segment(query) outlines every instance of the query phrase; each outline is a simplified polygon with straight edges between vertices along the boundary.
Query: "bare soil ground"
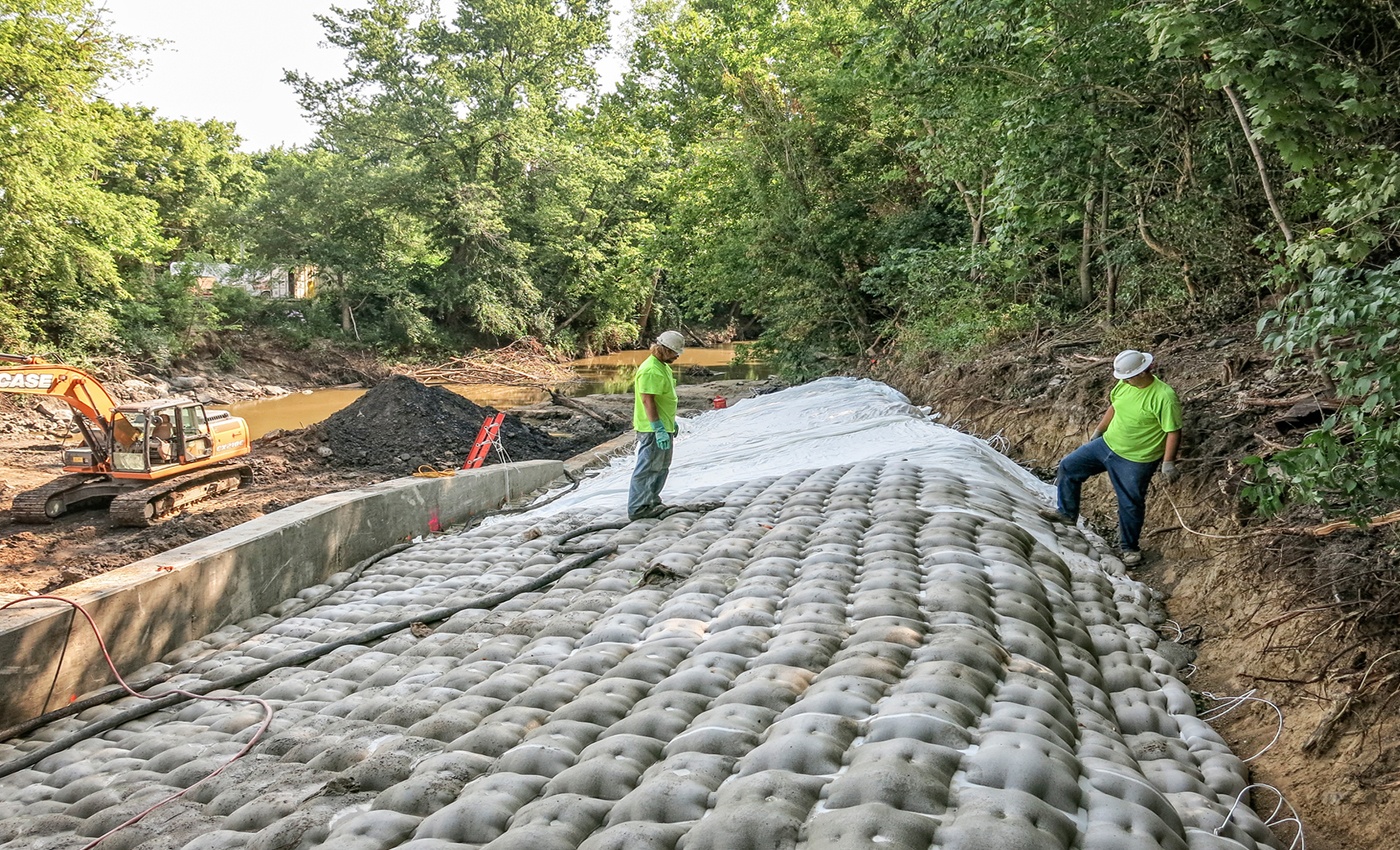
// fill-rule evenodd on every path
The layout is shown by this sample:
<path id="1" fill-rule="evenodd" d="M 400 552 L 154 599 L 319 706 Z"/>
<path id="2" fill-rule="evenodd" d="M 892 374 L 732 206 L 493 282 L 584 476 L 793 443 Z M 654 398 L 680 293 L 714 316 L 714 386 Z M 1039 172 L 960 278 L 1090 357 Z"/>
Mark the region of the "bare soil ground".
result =
<path id="1" fill-rule="evenodd" d="M 1295 440 L 1318 415 L 1294 399 L 1315 388 L 1307 375 L 1279 373 L 1253 340 L 1252 328 L 1242 326 L 1206 336 L 1107 340 L 1090 328 L 1081 339 L 1051 338 L 1018 341 L 973 362 L 929 364 L 874 363 L 871 372 L 944 415 L 945 423 L 990 439 L 1049 481 L 1059 457 L 1084 441 L 1106 406 L 1112 356 L 1123 347 L 1143 348 L 1156 353 L 1158 374 L 1176 388 L 1185 405 L 1183 478 L 1170 488 L 1154 483 L 1143 542 L 1147 562 L 1134 574 L 1164 595 L 1171 618 L 1163 635 L 1196 645 L 1198 655 L 1191 685 L 1203 706 L 1225 706 L 1213 697 L 1256 697 L 1212 722 L 1242 758 L 1250 758 L 1254 781 L 1278 788 L 1301 816 L 1309 850 L 1400 847 L 1392 825 L 1400 815 L 1400 729 L 1395 710 L 1400 684 L 1400 634 L 1389 598 L 1400 593 L 1399 540 L 1393 527 L 1343 530 L 1319 538 L 1293 532 L 1320 524 L 1322 517 L 1300 510 L 1266 522 L 1243 511 L 1237 498 L 1245 473 L 1239 459 Z M 1086 485 L 1086 518 L 1111 543 L 1116 539 L 1115 501 L 1102 476 Z M 1278 797 L 1258 788 L 1253 805 L 1266 814 Z M 1284 847 L 1302 847 L 1290 825 L 1275 829 Z"/>
<path id="2" fill-rule="evenodd" d="M 295 431 L 275 432 L 255 441 L 248 461 L 254 470 L 254 486 L 198 503 L 148 529 L 116 527 L 103 509 L 77 511 L 45 526 L 12 523 L 8 509 L 15 494 L 60 476 L 62 446 L 80 445 L 82 439 L 38 412 L 32 399 L 0 396 L 0 597 L 48 592 L 176 547 L 315 496 L 409 475 L 423 468 L 448 469 L 458 468 L 469 453 L 487 410 L 451 392 L 396 375 L 375 386 L 350 407 L 319 424 Z M 547 403 L 508 412 L 497 447 L 486 462 L 570 457 L 631 429 L 632 396 L 626 394 L 581 398 L 568 407 Z M 679 387 L 681 410 L 691 412 L 709 408 L 715 394 L 738 400 L 765 386 L 753 381 L 720 381 Z M 260 366 L 259 379 L 293 387 L 306 376 L 279 369 L 272 355 Z M 354 373 L 334 373 L 333 379 Z"/>

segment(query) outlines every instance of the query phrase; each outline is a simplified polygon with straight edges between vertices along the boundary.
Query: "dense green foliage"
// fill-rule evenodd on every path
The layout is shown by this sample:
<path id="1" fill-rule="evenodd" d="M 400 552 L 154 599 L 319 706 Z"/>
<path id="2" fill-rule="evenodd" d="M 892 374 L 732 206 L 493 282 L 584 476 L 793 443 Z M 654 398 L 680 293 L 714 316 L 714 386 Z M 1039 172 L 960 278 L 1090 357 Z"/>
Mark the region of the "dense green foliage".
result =
<path id="1" fill-rule="evenodd" d="M 1266 512 L 1276 511 L 1290 499 L 1361 519 L 1390 509 L 1400 491 L 1400 423 L 1394 416 L 1400 408 L 1400 360 L 1395 354 L 1400 337 L 1400 260 L 1381 269 L 1348 271 L 1331 265 L 1318 270 L 1309 284 L 1292 293 L 1279 308 L 1268 312 L 1259 322 L 1265 345 L 1289 364 L 1310 364 L 1319 358 L 1344 404 L 1296 448 L 1281 451 L 1267 461 L 1257 457 L 1247 461 L 1259 473 L 1249 497 Z"/>
<path id="2" fill-rule="evenodd" d="M 1360 513 L 1394 500 L 1397 489 L 1394 312 L 1400 230 L 1400 20 L 1382 0 L 1087 0 L 1070 4 L 1028 0 L 647 0 L 633 9 L 627 71 L 613 91 L 599 88 L 595 60 L 609 45 L 607 0 L 369 0 L 321 19 L 328 40 L 348 53 L 344 73 L 329 79 L 287 75 L 320 134 L 307 148 L 244 154 L 230 124 L 175 121 L 101 98 L 102 81 L 129 71 L 142 46 L 114 35 L 91 0 L 0 0 L 0 226 L 0 348 L 169 358 L 211 329 L 268 324 L 303 340 L 325 335 L 398 353 L 439 351 L 532 335 L 568 351 L 631 345 L 664 325 L 696 329 L 756 320 L 765 352 L 793 375 L 820 373 L 854 355 L 966 350 L 1035 325 L 1091 321 L 1121 327 L 1256 320 L 1260 296 L 1276 289 L 1288 297 L 1259 326 L 1283 362 L 1336 385 L 1342 410 L 1300 449 L 1257 463 L 1253 499 L 1266 508 L 1297 499 Z M 221 261 L 243 269 L 315 268 L 316 297 L 288 311 L 245 296 L 200 297 L 167 271 L 171 260 Z"/>

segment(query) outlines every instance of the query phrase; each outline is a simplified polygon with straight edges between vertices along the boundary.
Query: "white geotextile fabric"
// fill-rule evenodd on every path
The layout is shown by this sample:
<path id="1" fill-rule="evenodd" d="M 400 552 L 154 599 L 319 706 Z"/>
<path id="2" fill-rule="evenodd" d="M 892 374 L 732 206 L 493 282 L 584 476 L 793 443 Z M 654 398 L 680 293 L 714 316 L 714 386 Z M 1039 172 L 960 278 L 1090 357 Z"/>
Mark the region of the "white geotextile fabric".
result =
<path id="1" fill-rule="evenodd" d="M 965 474 L 969 466 L 981 467 L 988 476 L 1015 483 L 1049 501 L 1054 489 L 988 445 L 985 441 L 937 423 L 932 415 L 889 386 L 871 380 L 839 377 L 827 378 L 766 395 L 740 400 L 730 407 L 682 420 L 669 479 L 661 497 L 668 504 L 683 502 L 687 491 L 799 470 L 877 459 L 904 460 L 921 466 L 957 468 Z M 624 509 L 635 456 L 628 454 L 613 460 L 599 475 L 589 478 L 575 491 L 538 510 L 541 515 L 580 507 Z"/>
<path id="2" fill-rule="evenodd" d="M 706 489 L 804 470 L 874 460 L 906 461 L 921 467 L 955 469 L 963 479 L 1023 490 L 1029 502 L 1054 504 L 1054 489 L 983 440 L 938 423 L 939 413 L 912 404 L 906 396 L 886 384 L 860 378 L 834 377 L 735 402 L 732 406 L 681 419 L 670 474 L 661 497 L 666 504 L 680 504 L 699 498 Z M 635 462 L 635 451 L 619 455 L 600 471 L 590 474 L 573 492 L 546 494 L 530 515 L 542 517 L 568 511 L 609 517 L 625 516 L 628 489 Z M 1094 558 L 1065 549 L 1061 554 L 1072 568 L 1103 569 L 1115 583 L 1131 584 L 1133 596 L 1151 593 L 1127 577 L 1117 558 Z M 1025 529 L 1045 545 L 1063 550 L 1043 523 Z M 1107 556 L 1109 548 L 1081 522 L 1078 529 Z M 977 512 L 961 503 L 945 509 Z"/>

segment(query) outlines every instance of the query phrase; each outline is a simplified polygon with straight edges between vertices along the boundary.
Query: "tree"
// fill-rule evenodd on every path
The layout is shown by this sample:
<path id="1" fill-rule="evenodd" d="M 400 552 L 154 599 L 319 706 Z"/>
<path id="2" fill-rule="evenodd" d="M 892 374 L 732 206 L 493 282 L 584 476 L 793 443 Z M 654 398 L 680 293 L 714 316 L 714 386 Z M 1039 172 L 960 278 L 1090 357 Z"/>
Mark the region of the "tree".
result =
<path id="1" fill-rule="evenodd" d="M 254 265 L 307 264 L 315 267 L 325 282 L 317 295 L 334 300 L 344 334 L 394 346 L 405 346 L 434 341 L 432 327 L 423 313 L 424 303 L 418 284 L 442 258 L 420 218 L 408 212 L 416 192 L 416 173 L 387 165 L 375 167 L 322 149 L 303 152 L 273 150 L 256 158 L 263 184 L 238 210 L 232 220 L 250 248 L 241 259 Z"/>
<path id="2" fill-rule="evenodd" d="M 1275 250 L 1283 261 L 1272 272 L 1272 282 L 1289 294 L 1279 308 L 1265 314 L 1258 327 L 1264 340 L 1286 366 L 1306 365 L 1342 406 L 1298 446 L 1254 461 L 1259 475 L 1245 494 L 1264 509 L 1277 509 L 1290 500 L 1361 518 L 1400 499 L 1400 475 L 1393 461 L 1399 440 L 1393 385 L 1400 372 L 1393 331 L 1400 234 L 1400 72 L 1400 24 L 1390 3 L 1320 0 L 1238 0 L 1221 4 L 1164 2 L 1147 3 L 1141 12 L 1160 55 L 1202 57 L 1205 85 L 1220 90 L 1238 112 L 1240 134 L 1249 136 L 1262 189 L 1274 195 Z"/>
<path id="3" fill-rule="evenodd" d="M 222 221 L 234 205 L 257 185 L 249 156 L 238 151 L 239 140 L 231 124 L 213 120 L 198 122 L 162 118 L 148 107 L 117 106 L 99 100 L 93 107 L 103 129 L 103 145 L 106 150 L 101 186 L 107 193 L 155 201 L 161 231 L 172 255 L 178 258 L 192 252 L 228 256 L 236 248 L 223 237 Z"/>
<path id="4" fill-rule="evenodd" d="M 104 113 L 96 105 L 94 92 L 100 80 L 119 66 L 131 45 L 109 34 L 91 6 L 83 0 L 7 0 L 0 18 L 0 125 L 8 129 L 0 135 L 0 309 L 0 340 L 8 349 L 70 338 L 94 309 L 124 295 L 120 263 L 153 260 L 169 247 L 158 228 L 158 204 L 148 198 L 104 192 L 101 178 L 106 162 Z"/>
<path id="5" fill-rule="evenodd" d="M 1315 269 L 1331 264 L 1380 266 L 1400 253 L 1400 124 L 1400 64 L 1394 58 L 1400 45 L 1400 23 L 1391 4 L 1364 0 L 1358 3 L 1329 0 L 1232 0 L 1224 4 L 1162 1 L 1145 4 L 1142 15 L 1160 55 L 1203 57 L 1208 66 L 1203 82 L 1240 102 L 1247 113 L 1245 130 L 1267 144 L 1270 156 L 1291 170 L 1287 178 L 1293 201 L 1279 216 L 1302 230 L 1290 251 L 1291 259 L 1302 268 Z"/>
<path id="6" fill-rule="evenodd" d="M 764 321 L 766 346 L 794 372 L 824 371 L 825 357 L 858 353 L 870 341 L 888 306 L 873 300 L 862 282 L 920 198 L 909 182 L 898 139 L 873 121 L 867 80 L 840 61 L 862 32 L 858 11 L 846 4 L 817 2 L 794 5 L 711 2 L 702 4 L 651 5 L 644 10 L 645 31 L 635 52 L 642 61 L 622 91 L 637 99 L 651 97 L 650 114 L 671 133 L 680 165 L 670 181 L 665 226 L 658 231 L 669 279 L 686 292 L 689 305 L 713 308 L 732 304 Z"/>
<path id="7" fill-rule="evenodd" d="M 322 19 L 330 41 L 350 52 L 346 76 L 321 82 L 290 74 L 305 107 L 321 124 L 321 142 L 328 148 L 370 166 L 391 165 L 413 173 L 415 212 L 427 223 L 434 249 L 446 257 L 421 283 L 424 302 L 435 321 L 454 331 L 506 335 L 552 332 L 555 318 L 575 311 L 577 306 L 547 301 L 545 273 L 569 250 L 548 251 L 541 242 L 561 232 L 553 225 L 579 212 L 568 190 L 581 182 L 565 178 L 574 163 L 556 137 L 570 138 L 569 97 L 593 84 L 591 56 L 606 44 L 606 6 L 586 0 L 555 4 L 541 0 L 462 0 L 451 17 L 436 14 L 435 5 L 406 0 L 375 0 L 369 6 Z"/>
<path id="8" fill-rule="evenodd" d="M 1212 299 L 1230 304 L 1266 263 L 1249 243 L 1263 210 L 1258 193 L 1241 193 L 1232 160 L 1243 141 L 1222 131 L 1233 118 L 1199 88 L 1200 69 L 1186 58 L 1152 58 L 1146 32 L 1116 0 L 1064 5 L 981 0 L 933 7 L 882 1 L 871 8 L 886 24 L 865 40 L 863 61 L 891 89 L 891 109 L 910 124 L 921 173 L 937 191 L 952 188 L 968 213 L 973 253 L 961 265 L 1002 279 L 1020 298 L 1116 316 L 1125 297 L 1148 308 Z"/>

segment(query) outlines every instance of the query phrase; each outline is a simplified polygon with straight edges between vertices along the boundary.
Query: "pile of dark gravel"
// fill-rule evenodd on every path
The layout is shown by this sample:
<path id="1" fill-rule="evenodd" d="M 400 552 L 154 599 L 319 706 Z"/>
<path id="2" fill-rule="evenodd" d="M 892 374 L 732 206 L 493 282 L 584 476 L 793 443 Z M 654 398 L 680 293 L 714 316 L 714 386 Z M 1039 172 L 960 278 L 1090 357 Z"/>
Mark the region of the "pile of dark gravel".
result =
<path id="1" fill-rule="evenodd" d="M 481 406 L 447 389 L 425 385 L 405 376 L 393 376 L 317 426 L 322 442 L 332 450 L 331 464 L 410 474 L 425 465 L 437 468 L 459 467 L 469 455 L 484 420 L 497 412 L 494 408 Z M 497 443 L 511 461 L 567 458 L 590 446 L 591 441 L 554 437 L 508 413 L 502 423 Z M 486 464 L 503 462 L 502 452 L 493 449 L 487 457 Z"/>

